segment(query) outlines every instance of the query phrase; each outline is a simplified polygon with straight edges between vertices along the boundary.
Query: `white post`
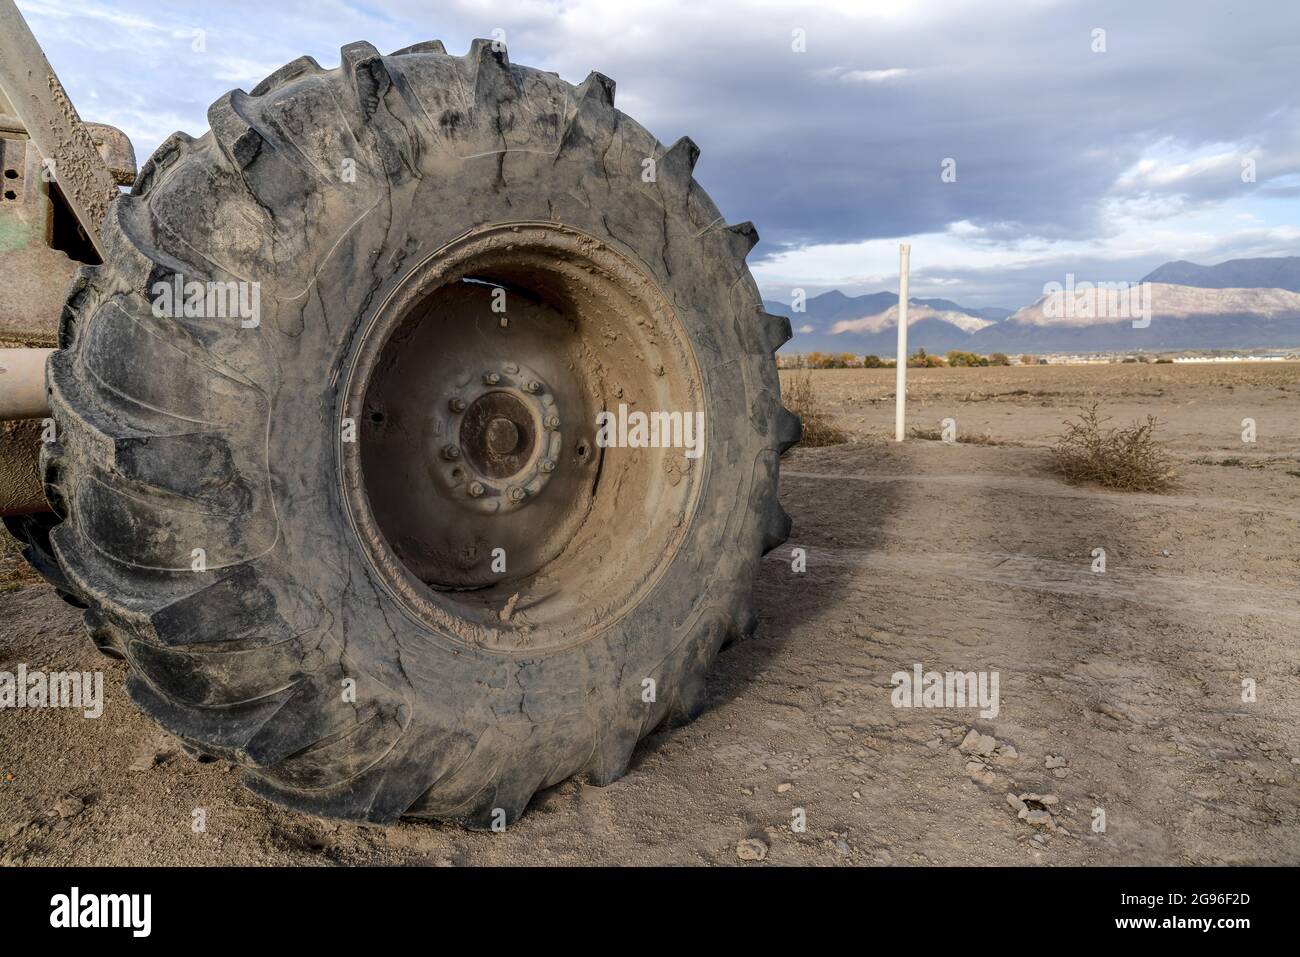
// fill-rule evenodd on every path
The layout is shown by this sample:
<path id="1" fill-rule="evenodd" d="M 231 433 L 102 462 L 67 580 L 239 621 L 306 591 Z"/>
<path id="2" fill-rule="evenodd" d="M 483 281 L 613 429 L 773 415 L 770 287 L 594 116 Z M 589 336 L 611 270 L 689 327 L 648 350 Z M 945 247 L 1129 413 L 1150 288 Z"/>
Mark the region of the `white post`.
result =
<path id="1" fill-rule="evenodd" d="M 905 413 L 907 350 L 907 330 L 910 244 L 900 244 L 900 266 L 896 377 L 896 441 L 901 442 L 905 439 Z"/>

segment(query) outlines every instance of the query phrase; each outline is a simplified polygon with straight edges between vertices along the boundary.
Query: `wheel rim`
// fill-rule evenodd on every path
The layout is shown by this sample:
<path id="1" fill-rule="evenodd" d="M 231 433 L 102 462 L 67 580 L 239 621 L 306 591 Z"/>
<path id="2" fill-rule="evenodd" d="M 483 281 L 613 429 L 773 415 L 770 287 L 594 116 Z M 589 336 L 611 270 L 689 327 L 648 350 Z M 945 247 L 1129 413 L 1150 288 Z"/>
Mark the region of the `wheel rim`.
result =
<path id="1" fill-rule="evenodd" d="M 702 380 L 683 327 L 660 289 L 623 254 L 585 234 L 552 224 L 511 224 L 475 230 L 437 251 L 412 270 L 382 304 L 362 334 L 345 385 L 342 417 L 357 422 L 354 442 L 340 423 L 341 473 L 348 512 L 369 561 L 408 612 L 450 638 L 493 650 L 512 652 L 572 645 L 591 636 L 634 608 L 666 569 L 690 525 L 708 454 L 689 459 L 680 447 L 602 448 L 597 443 L 597 413 L 619 408 L 699 414 L 704 411 Z M 707 433 L 699 436 L 699 452 L 707 451 Z"/>

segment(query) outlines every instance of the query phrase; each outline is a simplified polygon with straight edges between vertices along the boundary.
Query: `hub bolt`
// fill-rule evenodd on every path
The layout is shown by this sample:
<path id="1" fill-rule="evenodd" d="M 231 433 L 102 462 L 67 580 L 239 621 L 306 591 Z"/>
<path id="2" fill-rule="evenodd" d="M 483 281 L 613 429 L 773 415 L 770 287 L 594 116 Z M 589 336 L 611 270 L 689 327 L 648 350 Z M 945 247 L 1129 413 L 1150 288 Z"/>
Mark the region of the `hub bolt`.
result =
<path id="1" fill-rule="evenodd" d="M 539 467 L 542 472 L 547 473 L 553 472 L 557 464 L 552 460 L 546 459 L 539 462 Z"/>
<path id="2" fill-rule="evenodd" d="M 497 385 L 500 381 L 500 377 L 498 373 L 492 372 L 484 373 L 483 381 L 487 385 Z"/>
<path id="3" fill-rule="evenodd" d="M 540 383 L 534 380 L 529 380 L 524 386 L 525 391 L 531 394 L 536 394 L 542 392 L 542 387 Z"/>
<path id="4" fill-rule="evenodd" d="M 524 488 L 517 486 L 512 486 L 508 491 L 508 496 L 511 501 L 518 502 L 523 500 L 526 494 Z"/>
<path id="5" fill-rule="evenodd" d="M 467 490 L 468 494 L 472 497 L 479 497 L 483 495 L 485 491 L 484 485 L 478 481 L 473 481 L 468 485 Z"/>
<path id="6" fill-rule="evenodd" d="M 451 460 L 457 460 L 460 456 L 460 450 L 455 444 L 449 444 L 443 448 L 443 454 L 446 459 Z"/>
<path id="7" fill-rule="evenodd" d="M 449 402 L 449 408 L 454 412 L 463 412 L 467 406 L 465 400 L 459 397 L 452 397 Z"/>
<path id="8" fill-rule="evenodd" d="M 560 422 L 558 415 L 552 414 L 546 416 L 544 424 L 548 430 L 554 430 L 559 428 Z"/>

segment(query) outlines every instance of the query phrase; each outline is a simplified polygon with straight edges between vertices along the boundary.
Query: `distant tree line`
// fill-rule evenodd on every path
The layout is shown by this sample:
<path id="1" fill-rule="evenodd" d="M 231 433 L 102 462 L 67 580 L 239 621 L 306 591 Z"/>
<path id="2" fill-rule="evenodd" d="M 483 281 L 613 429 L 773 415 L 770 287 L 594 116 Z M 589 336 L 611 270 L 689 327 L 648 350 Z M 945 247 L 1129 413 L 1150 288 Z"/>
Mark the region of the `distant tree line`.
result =
<path id="1" fill-rule="evenodd" d="M 801 354 L 778 355 L 778 368 L 804 369 L 866 368 L 871 369 L 895 368 L 896 362 L 873 354 L 861 356 L 851 353 L 824 353 L 815 351 Z M 950 350 L 945 357 L 927 353 L 924 348 L 919 348 L 908 357 L 907 366 L 914 368 L 1009 366 L 1013 363 L 1007 355 L 997 352 L 985 356 L 959 350 Z M 1019 360 L 1024 364 L 1035 364 L 1035 357 L 1025 355 Z"/>

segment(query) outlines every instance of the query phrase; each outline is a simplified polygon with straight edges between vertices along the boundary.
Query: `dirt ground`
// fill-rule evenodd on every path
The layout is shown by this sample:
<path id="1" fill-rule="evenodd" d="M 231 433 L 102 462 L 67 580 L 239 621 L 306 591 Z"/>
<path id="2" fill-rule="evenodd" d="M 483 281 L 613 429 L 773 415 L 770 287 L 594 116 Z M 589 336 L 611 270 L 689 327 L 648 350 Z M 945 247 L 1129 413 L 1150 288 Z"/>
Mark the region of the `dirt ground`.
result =
<path id="1" fill-rule="evenodd" d="M 82 634 L 79 615 L 5 555 L 0 567 L 0 669 L 104 670 L 106 705 L 97 721 L 59 709 L 0 711 L 0 861 L 9 864 L 735 864 L 739 841 L 760 841 L 768 864 L 1296 864 L 1300 857 L 1300 363 L 913 370 L 909 425 L 930 430 L 953 417 L 960 437 L 984 434 L 1002 444 L 891 443 L 893 371 L 831 370 L 814 373 L 814 385 L 852 441 L 834 447 L 792 450 L 783 463 L 782 500 L 794 519 L 793 539 L 767 557 L 755 587 L 762 621 L 755 638 L 724 651 L 710 678 L 707 711 L 691 726 L 655 734 L 639 748 L 627 777 L 602 790 L 572 780 L 538 796 L 523 819 L 500 835 L 418 822 L 387 828 L 343 825 L 295 815 L 255 800 L 223 763 L 198 764 L 180 753 L 124 699 L 124 666 L 99 657 Z M 1094 398 L 1118 423 L 1159 415 L 1161 435 L 1180 462 L 1181 490 L 1168 494 L 1132 494 L 1066 485 L 1050 473 L 1047 448 L 1064 418 Z M 918 664 L 928 671 L 997 671 L 1001 713 L 988 721 L 969 709 L 894 708 L 890 675 Z M 1007 793 L 1037 793 L 1035 827 L 1008 803 Z M 1258 441 L 1242 443 L 1242 419 L 1256 420 Z M 1105 548 L 1106 572 L 1092 572 L 1092 549 Z M 806 549 L 806 572 L 792 570 L 792 548 Z M 1245 680 L 1254 681 L 1255 701 L 1242 701 Z M 802 808 L 807 830 L 791 827 Z M 201 808 L 207 829 L 191 828 Z"/>

